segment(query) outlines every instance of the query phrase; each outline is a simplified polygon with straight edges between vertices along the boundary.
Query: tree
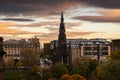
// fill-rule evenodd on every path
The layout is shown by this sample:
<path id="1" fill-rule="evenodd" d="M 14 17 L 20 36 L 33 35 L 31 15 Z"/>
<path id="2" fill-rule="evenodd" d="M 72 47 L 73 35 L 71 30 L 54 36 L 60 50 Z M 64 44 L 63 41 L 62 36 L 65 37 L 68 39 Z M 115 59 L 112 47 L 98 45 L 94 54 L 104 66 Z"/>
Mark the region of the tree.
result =
<path id="1" fill-rule="evenodd" d="M 20 60 L 16 63 L 15 67 L 16 67 L 16 70 L 17 68 L 22 67 L 22 62 Z M 15 63 L 14 64 L 15 64 Z"/>
<path id="2" fill-rule="evenodd" d="M 91 77 L 93 72 L 94 72 L 98 64 L 99 63 L 95 60 L 89 59 L 77 59 L 73 61 L 73 68 L 72 73 L 74 74 L 76 74 L 74 73 L 79 74 L 87 78 Z"/>
<path id="3" fill-rule="evenodd" d="M 86 79 L 78 74 L 74 74 L 71 76 L 68 74 L 64 74 L 61 78 L 60 80 L 86 80 Z"/>
<path id="4" fill-rule="evenodd" d="M 112 52 L 110 57 L 112 58 L 110 59 L 119 60 L 120 60 L 120 52 L 116 51 L 114 52 Z"/>
<path id="5" fill-rule="evenodd" d="M 45 70 L 43 73 L 43 80 L 49 80 L 47 79 L 53 80 L 51 79 L 55 80 L 52 78 L 54 77 L 53 72 L 49 71 L 50 70 Z"/>
<path id="6" fill-rule="evenodd" d="M 80 75 L 76 74 L 75 74 L 73 75 L 72 76 L 73 80 L 87 80 L 85 78 Z"/>
<path id="7" fill-rule="evenodd" d="M 120 80 L 120 76 L 117 74 L 120 74 L 120 67 L 119 69 L 120 65 L 120 52 L 113 52 L 110 57 L 110 58 L 107 63 L 103 63 L 98 66 L 96 71 L 97 77 L 101 79 L 102 80 Z"/>
<path id="8" fill-rule="evenodd" d="M 60 80 L 73 80 L 72 76 L 71 76 L 68 74 L 64 74 L 61 78 Z"/>
<path id="9" fill-rule="evenodd" d="M 21 66 L 22 66 L 21 60 L 20 62 L 18 59 L 9 58 L 11 59 L 8 59 L 7 63 L 6 61 L 6 67 L 8 67 L 10 69 L 16 69 Z"/>
<path id="10" fill-rule="evenodd" d="M 103 63 L 101 64 L 97 67 L 97 72 L 96 70 L 98 78 L 100 78 L 102 80 L 120 80 L 120 76 L 117 74 L 120 74 L 120 61 L 116 60 L 111 60 L 107 63 Z"/>
<path id="11" fill-rule="evenodd" d="M 24 67 L 27 68 L 31 68 L 35 63 L 36 65 L 37 58 L 37 54 L 36 54 L 34 49 L 32 49 L 28 48 L 28 49 L 23 50 L 21 54 L 21 60 L 23 64 Z"/>
<path id="12" fill-rule="evenodd" d="M 59 64 L 55 64 L 52 68 L 52 72 L 55 78 L 59 79 L 62 75 L 68 73 L 68 71 L 65 65 L 58 63 Z"/>
<path id="13" fill-rule="evenodd" d="M 14 59 L 14 68 L 18 69 L 17 68 L 17 63 L 20 61 L 18 59 Z"/>
<path id="14" fill-rule="evenodd" d="M 9 61 L 6 62 L 6 67 L 10 68 L 8 69 L 13 69 L 14 67 L 14 60 L 15 59 L 11 58 L 7 60 Z"/>
<path id="15" fill-rule="evenodd" d="M 32 69 L 34 73 L 35 72 L 38 72 L 42 73 L 42 71 L 41 67 L 37 65 L 33 65 Z"/>
<path id="16" fill-rule="evenodd" d="M 49 78 L 51 79 L 47 79 L 50 80 L 58 80 L 55 78 Z"/>

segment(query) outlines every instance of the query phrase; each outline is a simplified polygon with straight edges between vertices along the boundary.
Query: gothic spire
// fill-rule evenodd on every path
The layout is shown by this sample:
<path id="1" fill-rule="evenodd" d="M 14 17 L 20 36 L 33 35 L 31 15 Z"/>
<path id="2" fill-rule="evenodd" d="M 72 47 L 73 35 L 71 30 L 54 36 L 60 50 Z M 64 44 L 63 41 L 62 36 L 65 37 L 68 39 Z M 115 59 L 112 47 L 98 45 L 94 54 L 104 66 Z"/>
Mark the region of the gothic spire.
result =
<path id="1" fill-rule="evenodd" d="M 69 52 L 68 54 L 67 46 L 66 37 L 66 33 L 65 28 L 64 21 L 63 10 L 61 13 L 61 17 L 60 22 L 61 20 L 60 25 L 58 39 L 58 43 L 57 47 L 56 51 L 57 49 L 55 57 L 56 62 L 59 62 L 63 64 L 68 65 L 70 64 L 70 57 L 71 59 Z"/>
<path id="2" fill-rule="evenodd" d="M 63 10 L 61 13 L 61 23 L 64 23 L 64 21 Z"/>
<path id="3" fill-rule="evenodd" d="M 67 53 L 66 44 L 66 38 L 65 27 L 64 23 L 63 10 L 61 13 L 61 19 L 59 31 L 58 42 L 58 46 L 61 51 L 64 51 L 62 50 L 66 51 Z M 63 49 L 63 47 L 64 47 L 64 48 Z M 66 50 L 64 50 L 64 49 L 65 49 Z"/>

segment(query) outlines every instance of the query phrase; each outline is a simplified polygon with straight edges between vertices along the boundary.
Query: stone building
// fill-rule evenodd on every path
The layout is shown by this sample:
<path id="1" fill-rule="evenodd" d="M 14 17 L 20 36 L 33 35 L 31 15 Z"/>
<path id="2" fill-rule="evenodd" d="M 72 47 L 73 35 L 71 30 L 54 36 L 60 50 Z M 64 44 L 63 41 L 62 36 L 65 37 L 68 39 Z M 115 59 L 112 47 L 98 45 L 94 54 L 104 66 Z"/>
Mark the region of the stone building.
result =
<path id="1" fill-rule="evenodd" d="M 110 42 L 105 39 L 99 38 L 95 38 L 97 39 L 88 39 L 90 40 L 86 39 L 68 39 L 66 40 L 67 44 L 67 48 L 69 51 L 69 46 L 71 46 L 72 61 L 73 60 L 77 58 L 82 58 L 82 57 L 86 58 L 90 58 L 95 59 L 101 61 L 107 60 L 105 59 L 107 58 L 105 57 L 110 56 L 111 52 L 111 45 L 110 47 L 111 42 Z M 55 47 L 59 44 L 57 44 L 57 40 L 53 40 L 52 42 L 51 40 L 51 48 L 52 50 L 56 48 Z M 71 44 L 68 43 L 72 42 L 71 43 Z"/>
<path id="2" fill-rule="evenodd" d="M 52 55 L 52 50 L 50 48 L 50 43 L 44 43 L 44 54 L 47 55 Z"/>
<path id="3" fill-rule="evenodd" d="M 111 48 L 112 46 L 111 51 L 113 52 L 117 51 L 120 52 L 120 39 L 115 39 L 111 41 L 113 42 L 112 43 Z"/>
<path id="4" fill-rule="evenodd" d="M 39 64 L 40 56 L 40 44 L 39 39 L 35 37 L 36 38 L 31 38 L 27 40 L 23 39 L 19 40 L 16 40 L 12 39 L 4 41 L 4 51 L 7 53 L 4 55 L 4 59 L 6 63 L 10 58 L 16 59 L 20 59 L 20 55 L 23 50 L 27 48 L 31 48 L 35 50 L 38 56 L 38 62 Z"/>

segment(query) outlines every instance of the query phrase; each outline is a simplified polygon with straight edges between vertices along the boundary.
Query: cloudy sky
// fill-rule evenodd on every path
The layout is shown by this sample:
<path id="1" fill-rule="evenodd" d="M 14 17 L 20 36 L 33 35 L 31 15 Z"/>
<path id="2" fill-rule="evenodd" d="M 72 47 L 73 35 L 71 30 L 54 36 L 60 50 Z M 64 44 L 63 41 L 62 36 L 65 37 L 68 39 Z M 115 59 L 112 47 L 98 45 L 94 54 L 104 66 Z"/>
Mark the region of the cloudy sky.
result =
<path id="1" fill-rule="evenodd" d="M 58 38 L 58 34 L 60 19 L 60 14 L 62 10 L 64 13 L 65 22 L 66 32 L 67 38 L 88 38 L 86 39 L 95 38 L 99 38 L 116 39 L 120 38 L 120 0 L 0 0 L 0 36 L 4 37 L 4 40 L 11 39 L 17 39 L 26 38 L 24 39 L 31 38 L 37 36 L 40 40 L 41 43 L 49 42 L 50 41 Z"/>

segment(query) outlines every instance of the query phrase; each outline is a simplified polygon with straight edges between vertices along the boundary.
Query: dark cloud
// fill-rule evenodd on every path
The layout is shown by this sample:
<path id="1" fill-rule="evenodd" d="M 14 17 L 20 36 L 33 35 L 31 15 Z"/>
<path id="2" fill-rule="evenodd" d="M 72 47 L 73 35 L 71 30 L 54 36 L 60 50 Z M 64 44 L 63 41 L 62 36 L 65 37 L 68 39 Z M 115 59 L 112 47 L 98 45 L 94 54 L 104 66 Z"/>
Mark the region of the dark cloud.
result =
<path id="1" fill-rule="evenodd" d="M 45 0 L 17 0 L 19 1 L 15 0 L 1 0 L 0 2 L 3 3 L 13 3 L 26 4 L 39 4 L 37 3 L 42 4 L 48 4 L 48 5 L 60 3 L 66 1 L 64 0 L 49 0 L 51 1 Z M 54 3 L 53 4 L 53 2 L 54 2 Z"/>
<path id="2" fill-rule="evenodd" d="M 80 4 L 84 3 L 82 4 L 93 6 L 105 8 L 112 8 L 115 9 L 113 8 L 117 9 L 115 8 L 120 9 L 120 0 L 75 0 L 76 1 L 82 3 Z M 73 1 L 74 1 L 74 0 L 73 0 Z"/>
<path id="3" fill-rule="evenodd" d="M 72 18 L 74 19 L 87 21 L 98 22 L 114 22 L 119 23 L 120 21 L 120 16 L 109 16 L 105 15 L 107 16 L 79 16 Z"/>
<path id="4" fill-rule="evenodd" d="M 67 8 L 68 8 L 68 5 L 69 6 L 68 2 L 67 0 L 48 0 L 50 1 L 46 0 L 0 0 L 0 13 L 4 15 L 4 14 L 9 15 L 13 15 L 11 14 L 18 15 L 18 14 L 29 15 L 33 14 L 40 15 L 45 15 L 54 14 L 58 14 L 58 12 Z M 68 4 L 65 6 L 63 6 L 64 4 Z"/>
<path id="5" fill-rule="evenodd" d="M 23 22 L 34 21 L 33 19 L 29 19 L 19 18 L 4 18 L 0 20 L 11 21 L 18 21 Z"/>
<path id="6" fill-rule="evenodd" d="M 0 14 L 5 15 L 11 15 L 16 16 L 14 15 L 18 16 L 20 14 L 24 15 L 27 16 L 25 15 L 39 16 L 54 15 L 58 15 L 60 11 L 70 9 L 72 7 L 85 5 L 83 6 L 93 6 L 105 8 L 111 8 L 115 9 L 116 8 L 120 8 L 120 4 L 119 6 L 120 0 L 90 0 L 92 1 L 88 0 L 0 0 Z"/>

